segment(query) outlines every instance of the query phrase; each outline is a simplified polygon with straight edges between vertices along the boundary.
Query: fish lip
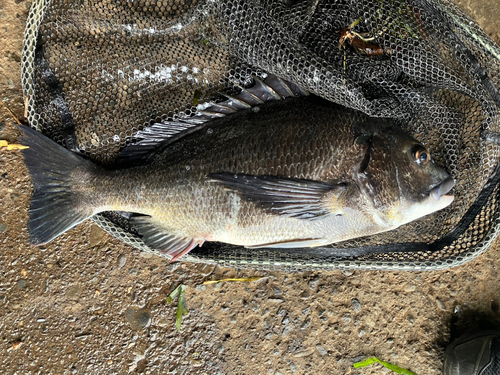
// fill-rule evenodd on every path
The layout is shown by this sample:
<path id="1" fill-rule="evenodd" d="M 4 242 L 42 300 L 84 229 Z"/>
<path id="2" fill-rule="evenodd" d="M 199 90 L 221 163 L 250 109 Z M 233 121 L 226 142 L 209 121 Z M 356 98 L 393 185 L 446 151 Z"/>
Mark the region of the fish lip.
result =
<path id="1" fill-rule="evenodd" d="M 434 187 L 430 190 L 430 195 L 437 201 L 442 197 L 446 195 L 455 186 L 455 182 L 453 178 L 449 177 L 448 178 L 439 184 Z"/>

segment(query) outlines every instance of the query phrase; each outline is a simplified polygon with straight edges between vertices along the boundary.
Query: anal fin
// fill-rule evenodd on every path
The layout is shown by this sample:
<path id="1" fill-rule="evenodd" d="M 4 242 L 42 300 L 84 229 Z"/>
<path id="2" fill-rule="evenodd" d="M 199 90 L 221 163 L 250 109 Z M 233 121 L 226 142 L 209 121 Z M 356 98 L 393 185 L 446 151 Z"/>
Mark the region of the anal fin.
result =
<path id="1" fill-rule="evenodd" d="M 151 216 L 132 216 L 130 219 L 130 224 L 138 231 L 146 245 L 168 255 L 172 256 L 172 262 L 177 260 L 197 246 L 201 246 L 205 241 L 202 239 L 197 239 L 172 235 L 159 225 L 154 220 Z"/>

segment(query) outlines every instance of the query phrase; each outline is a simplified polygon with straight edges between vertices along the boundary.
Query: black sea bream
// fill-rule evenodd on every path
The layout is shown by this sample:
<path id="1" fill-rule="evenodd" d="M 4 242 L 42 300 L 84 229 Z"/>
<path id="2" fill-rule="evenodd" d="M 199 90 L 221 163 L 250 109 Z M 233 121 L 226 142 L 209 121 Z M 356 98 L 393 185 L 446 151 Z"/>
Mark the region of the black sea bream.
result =
<path id="1" fill-rule="evenodd" d="M 453 196 L 446 195 L 455 184 L 447 173 L 432 161 L 429 151 L 388 119 L 371 118 L 361 113 L 312 96 L 265 102 L 247 109 L 229 110 L 223 117 L 208 121 L 182 136 L 174 137 L 139 166 L 109 170 L 98 166 L 64 148 L 31 129 L 25 128 L 24 143 L 31 148 L 23 152 L 35 189 L 31 205 L 28 225 L 31 241 L 35 244 L 46 243 L 93 215 L 105 211 L 123 211 L 137 213 L 130 220 L 148 246 L 171 255 L 176 259 L 206 241 L 216 241 L 253 248 L 266 247 L 313 247 L 387 231 L 446 207 L 453 201 Z M 228 109 L 237 99 L 225 105 Z"/>

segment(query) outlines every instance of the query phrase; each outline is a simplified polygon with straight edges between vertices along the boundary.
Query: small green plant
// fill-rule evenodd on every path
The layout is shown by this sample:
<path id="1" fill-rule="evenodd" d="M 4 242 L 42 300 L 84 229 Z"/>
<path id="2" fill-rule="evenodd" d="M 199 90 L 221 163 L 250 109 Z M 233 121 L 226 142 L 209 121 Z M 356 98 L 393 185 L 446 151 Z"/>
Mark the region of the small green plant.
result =
<path id="1" fill-rule="evenodd" d="M 363 361 L 358 362 L 353 364 L 354 368 L 359 368 L 368 366 L 374 363 L 379 363 L 381 364 L 385 367 L 399 374 L 406 375 L 418 375 L 410 370 L 404 369 L 398 366 L 385 361 L 383 361 L 375 357 L 371 357 Z"/>
<path id="2" fill-rule="evenodd" d="M 176 296 L 179 295 L 178 299 L 176 319 L 176 325 L 179 333 L 181 329 L 182 317 L 188 313 L 185 297 L 186 285 L 180 284 L 168 297 L 166 302 L 171 303 Z"/>
<path id="3" fill-rule="evenodd" d="M 197 106 L 199 102 L 199 100 L 201 96 L 201 89 L 196 89 L 193 96 L 193 100 L 192 102 L 193 106 Z"/>

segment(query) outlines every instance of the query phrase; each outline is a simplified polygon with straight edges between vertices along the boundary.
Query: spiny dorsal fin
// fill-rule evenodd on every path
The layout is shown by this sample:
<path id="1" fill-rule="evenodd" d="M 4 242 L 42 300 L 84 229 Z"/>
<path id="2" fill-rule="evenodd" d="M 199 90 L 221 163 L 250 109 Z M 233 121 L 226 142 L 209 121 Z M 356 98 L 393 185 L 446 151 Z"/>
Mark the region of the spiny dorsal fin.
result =
<path id="1" fill-rule="evenodd" d="M 284 99 L 288 97 L 307 96 L 309 93 L 293 83 L 284 80 L 274 75 L 269 74 L 264 80 L 254 77 L 254 85 L 248 88 L 235 84 L 240 90 L 239 94 L 231 96 L 224 95 L 227 99 L 219 103 L 212 103 L 208 106 L 199 105 L 196 113 L 192 116 L 181 117 L 175 120 L 158 122 L 138 132 L 134 136 L 134 141 L 123 149 L 120 155 L 120 160 L 124 162 L 134 162 L 142 159 L 160 146 L 166 145 L 179 137 L 201 128 L 207 123 L 215 119 L 227 116 L 242 110 L 248 109 L 260 104 L 272 101 Z"/>

